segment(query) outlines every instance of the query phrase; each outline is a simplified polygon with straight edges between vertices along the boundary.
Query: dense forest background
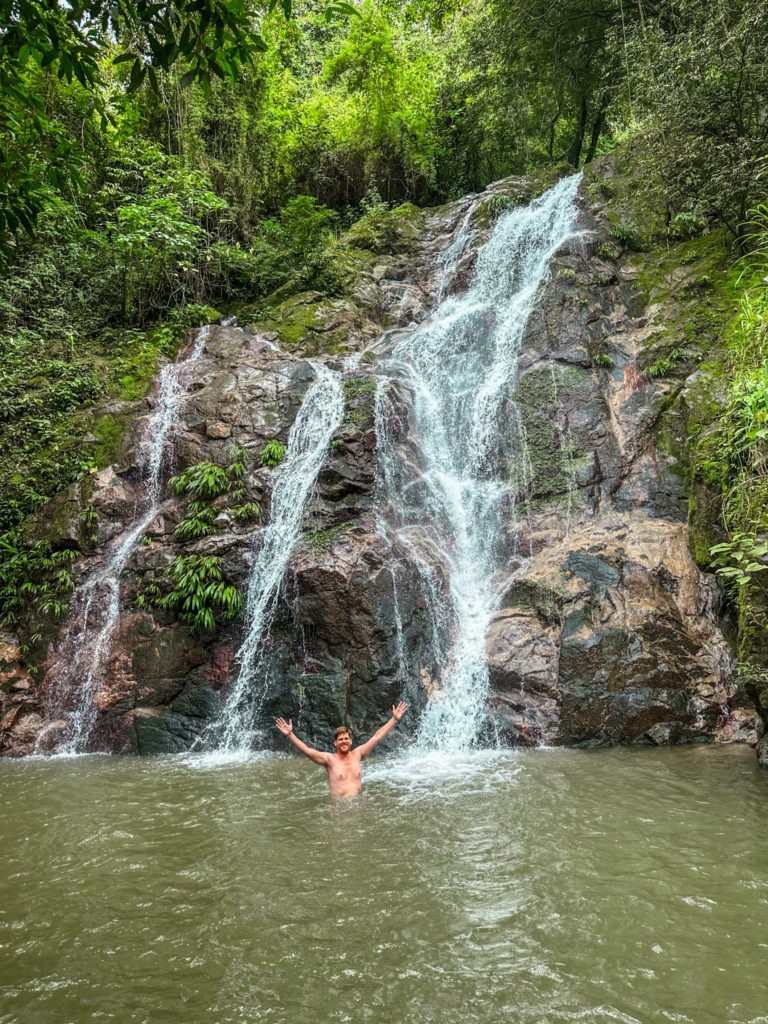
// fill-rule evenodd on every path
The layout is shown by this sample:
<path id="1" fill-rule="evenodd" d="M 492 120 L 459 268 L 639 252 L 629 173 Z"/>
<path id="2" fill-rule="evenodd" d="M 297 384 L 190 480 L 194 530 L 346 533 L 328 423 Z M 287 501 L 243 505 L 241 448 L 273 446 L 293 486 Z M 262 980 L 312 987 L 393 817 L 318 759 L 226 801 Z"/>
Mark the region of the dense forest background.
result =
<path id="1" fill-rule="evenodd" d="M 440 204 L 511 174 L 526 174 L 565 161 L 576 169 L 613 150 L 631 181 L 632 203 L 614 230 L 622 246 L 664 250 L 702 240 L 716 257 L 707 285 L 718 292 L 720 389 L 709 425 L 695 443 L 694 473 L 721 495 L 722 542 L 703 560 L 719 565 L 741 615 L 756 620 L 768 527 L 768 164 L 768 12 L 761 0 L 370 0 L 352 5 L 313 0 L 269 5 L 239 0 L 179 0 L 166 6 L 135 0 L 111 6 L 98 0 L 63 8 L 53 0 L 1 0 L 0 5 L 0 506 L 6 619 L 11 620 L 17 586 L 39 564 L 51 568 L 51 552 L 22 542 L 19 525 L 67 484 L 113 458 L 119 430 L 104 416 L 94 427 L 88 411 L 98 399 L 133 400 L 146 393 L 161 355 L 172 356 L 190 327 L 244 307 L 257 312 L 271 294 L 312 289 L 331 295 L 338 286 L 333 256 L 337 236 L 362 216 L 372 221 L 398 203 Z"/>

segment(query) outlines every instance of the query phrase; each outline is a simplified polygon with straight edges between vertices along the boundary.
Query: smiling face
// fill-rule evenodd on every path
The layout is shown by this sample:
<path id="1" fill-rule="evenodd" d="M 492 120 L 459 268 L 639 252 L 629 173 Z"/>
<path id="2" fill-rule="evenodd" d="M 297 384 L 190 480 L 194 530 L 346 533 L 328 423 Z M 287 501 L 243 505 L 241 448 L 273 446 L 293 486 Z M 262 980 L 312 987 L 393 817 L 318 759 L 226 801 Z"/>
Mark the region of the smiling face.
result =
<path id="1" fill-rule="evenodd" d="M 352 748 L 352 738 L 348 731 L 339 728 L 334 734 L 334 746 L 337 753 L 342 754 L 347 754 Z"/>

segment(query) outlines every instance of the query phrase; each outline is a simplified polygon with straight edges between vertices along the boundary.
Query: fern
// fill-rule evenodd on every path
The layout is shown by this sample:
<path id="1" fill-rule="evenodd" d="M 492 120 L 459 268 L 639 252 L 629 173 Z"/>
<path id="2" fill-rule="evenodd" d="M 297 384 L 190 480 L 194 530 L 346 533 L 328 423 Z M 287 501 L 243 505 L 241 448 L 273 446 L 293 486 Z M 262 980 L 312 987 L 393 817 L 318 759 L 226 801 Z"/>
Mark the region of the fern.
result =
<path id="1" fill-rule="evenodd" d="M 271 439 L 264 447 L 259 456 L 259 466 L 272 468 L 278 465 L 284 460 L 286 453 L 286 446 L 276 439 Z"/>
<path id="2" fill-rule="evenodd" d="M 229 486 L 229 478 L 226 470 L 208 461 L 203 461 L 189 467 L 179 474 L 171 478 L 168 482 L 169 489 L 178 496 L 193 496 L 194 498 L 212 500 L 226 492 Z"/>
<path id="3" fill-rule="evenodd" d="M 191 554 L 178 556 L 165 571 L 163 582 L 172 589 L 154 602 L 160 607 L 177 613 L 180 619 L 197 631 L 211 630 L 217 625 L 217 616 L 225 620 L 233 619 L 243 608 L 243 600 L 236 587 L 224 581 L 220 557 Z"/>

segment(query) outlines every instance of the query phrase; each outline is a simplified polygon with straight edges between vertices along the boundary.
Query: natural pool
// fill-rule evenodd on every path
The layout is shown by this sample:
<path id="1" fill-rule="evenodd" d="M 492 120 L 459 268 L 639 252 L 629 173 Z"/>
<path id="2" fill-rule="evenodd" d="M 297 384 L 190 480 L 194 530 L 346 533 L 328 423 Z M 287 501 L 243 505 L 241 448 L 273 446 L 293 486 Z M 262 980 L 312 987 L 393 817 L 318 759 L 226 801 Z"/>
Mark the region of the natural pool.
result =
<path id="1" fill-rule="evenodd" d="M 94 1021 L 200 1024 L 316 1022 L 555 1024 L 571 1021 L 714 1024 L 768 1023 L 768 780 L 746 748 L 695 747 L 647 750 L 492 752 L 415 761 L 403 755 L 367 763 L 365 794 L 345 804 L 329 800 L 321 770 L 299 759 L 269 754 L 221 764 L 201 758 L 126 759 L 93 757 L 0 763 L 0 1023 L 7 1024 L 83 1024 Z"/>

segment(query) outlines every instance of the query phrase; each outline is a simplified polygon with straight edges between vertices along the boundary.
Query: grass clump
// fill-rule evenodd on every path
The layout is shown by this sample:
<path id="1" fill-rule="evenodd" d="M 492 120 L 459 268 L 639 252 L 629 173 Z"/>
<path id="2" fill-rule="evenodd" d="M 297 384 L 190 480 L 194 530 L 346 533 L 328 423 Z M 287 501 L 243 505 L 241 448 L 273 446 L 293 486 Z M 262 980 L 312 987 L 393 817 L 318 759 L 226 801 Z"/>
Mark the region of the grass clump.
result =
<path id="1" fill-rule="evenodd" d="M 673 373 L 678 364 L 686 359 L 686 354 L 681 348 L 674 348 L 668 355 L 659 358 L 645 368 L 645 373 L 650 378 L 659 378 L 667 376 Z"/>

